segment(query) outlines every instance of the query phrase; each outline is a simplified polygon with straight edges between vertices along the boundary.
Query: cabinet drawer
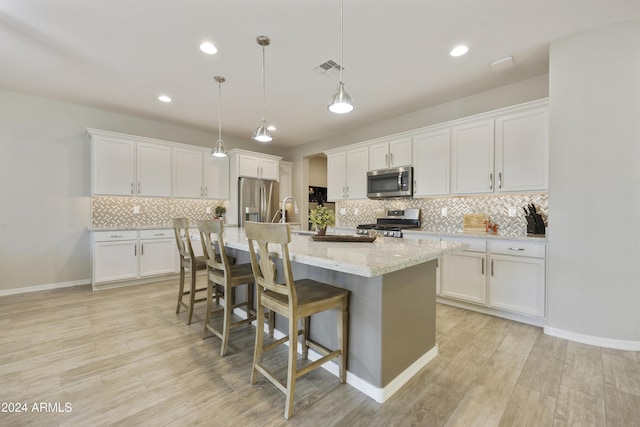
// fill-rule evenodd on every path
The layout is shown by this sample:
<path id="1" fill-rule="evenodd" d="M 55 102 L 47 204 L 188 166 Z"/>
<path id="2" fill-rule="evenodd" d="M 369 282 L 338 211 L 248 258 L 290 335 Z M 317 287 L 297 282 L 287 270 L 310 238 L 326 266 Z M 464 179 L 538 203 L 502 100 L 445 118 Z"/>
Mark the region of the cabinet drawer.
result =
<path id="1" fill-rule="evenodd" d="M 94 232 L 94 242 L 112 241 L 135 240 L 138 238 L 138 232 L 134 230 L 127 230 L 125 231 L 122 230 L 118 231 L 104 231 Z"/>
<path id="2" fill-rule="evenodd" d="M 140 239 L 154 239 L 171 238 L 175 238 L 175 234 L 173 229 L 160 229 L 158 230 L 140 230 L 139 235 Z"/>
<path id="3" fill-rule="evenodd" d="M 519 241 L 497 240 L 499 241 L 490 241 L 489 244 L 490 251 L 492 254 L 496 254 L 516 256 L 521 256 L 537 258 L 545 258 L 546 248 L 545 244 Z"/>
<path id="4" fill-rule="evenodd" d="M 464 243 L 468 244 L 470 246 L 464 251 L 471 252 L 482 252 L 482 253 L 486 252 L 486 240 L 481 238 L 451 238 L 447 237 L 442 239 L 444 241 L 448 241 Z"/>

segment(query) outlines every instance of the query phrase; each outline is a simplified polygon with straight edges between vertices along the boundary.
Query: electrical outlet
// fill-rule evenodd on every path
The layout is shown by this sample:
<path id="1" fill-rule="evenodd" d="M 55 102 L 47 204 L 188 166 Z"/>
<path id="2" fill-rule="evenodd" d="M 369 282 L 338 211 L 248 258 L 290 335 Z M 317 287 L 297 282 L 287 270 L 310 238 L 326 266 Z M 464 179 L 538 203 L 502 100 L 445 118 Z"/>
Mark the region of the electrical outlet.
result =
<path id="1" fill-rule="evenodd" d="M 205 213 L 208 214 L 212 213 L 211 212 L 211 207 L 207 206 L 205 209 Z"/>
<path id="2" fill-rule="evenodd" d="M 447 207 L 443 207 L 441 210 L 441 215 L 442 217 L 446 217 L 448 214 L 448 209 Z"/>
<path id="3" fill-rule="evenodd" d="M 135 205 L 133 208 L 133 213 L 135 214 L 139 214 L 140 212 L 140 207 L 139 205 Z"/>
<path id="4" fill-rule="evenodd" d="M 511 217 L 516 217 L 516 207 L 514 206 L 509 206 L 508 209 L 508 216 Z"/>
<path id="5" fill-rule="evenodd" d="M 340 208 L 339 213 L 342 215 L 346 215 L 346 208 Z"/>
<path id="6" fill-rule="evenodd" d="M 354 208 L 354 214 L 357 215 L 359 214 L 359 208 Z"/>

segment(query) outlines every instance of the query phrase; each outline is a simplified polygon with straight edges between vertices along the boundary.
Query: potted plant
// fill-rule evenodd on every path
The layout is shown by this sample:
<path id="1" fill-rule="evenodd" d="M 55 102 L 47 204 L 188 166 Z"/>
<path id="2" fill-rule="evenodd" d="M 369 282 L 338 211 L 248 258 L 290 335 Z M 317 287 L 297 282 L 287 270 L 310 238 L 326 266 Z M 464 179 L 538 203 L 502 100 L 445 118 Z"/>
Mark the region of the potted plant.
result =
<path id="1" fill-rule="evenodd" d="M 214 210 L 214 214 L 215 218 L 223 219 L 221 218 L 223 218 L 225 213 L 226 213 L 226 208 L 224 205 L 220 204 L 221 205 L 217 205 Z"/>
<path id="2" fill-rule="evenodd" d="M 318 235 L 322 236 L 326 234 L 326 227 L 335 225 L 335 216 L 333 211 L 328 209 L 323 206 L 319 206 L 315 209 L 310 211 L 309 220 L 316 228 Z"/>

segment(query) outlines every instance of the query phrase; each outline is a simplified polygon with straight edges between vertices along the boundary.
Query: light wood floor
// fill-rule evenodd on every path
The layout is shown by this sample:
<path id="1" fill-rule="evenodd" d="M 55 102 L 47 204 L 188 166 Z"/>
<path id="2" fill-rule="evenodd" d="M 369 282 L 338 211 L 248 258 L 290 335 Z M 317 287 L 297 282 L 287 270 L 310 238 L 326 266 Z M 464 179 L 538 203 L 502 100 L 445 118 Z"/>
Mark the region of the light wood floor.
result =
<path id="1" fill-rule="evenodd" d="M 159 282 L 153 284 L 92 293 L 87 286 L 4 297 L 0 298 L 0 403 L 25 402 L 29 408 L 27 413 L 0 412 L 0 426 L 102 425 L 205 426 L 541 426 L 640 426 L 640 353 L 616 351 L 574 343 L 544 335 L 539 328 L 446 306 L 438 305 L 437 327 L 440 355 L 386 403 L 378 404 L 349 385 L 340 385 L 337 378 L 320 368 L 298 381 L 293 419 L 283 420 L 284 395 L 262 378 L 254 387 L 249 382 L 255 328 L 250 326 L 232 333 L 228 356 L 219 357 L 220 340 L 213 337 L 202 341 L 202 308 L 191 327 L 185 325 L 185 314 L 175 315 L 176 282 Z M 70 412 L 34 412 L 33 403 L 58 404 L 63 411 L 67 402 L 72 406 Z M 285 358 L 271 360 L 284 368 Z"/>

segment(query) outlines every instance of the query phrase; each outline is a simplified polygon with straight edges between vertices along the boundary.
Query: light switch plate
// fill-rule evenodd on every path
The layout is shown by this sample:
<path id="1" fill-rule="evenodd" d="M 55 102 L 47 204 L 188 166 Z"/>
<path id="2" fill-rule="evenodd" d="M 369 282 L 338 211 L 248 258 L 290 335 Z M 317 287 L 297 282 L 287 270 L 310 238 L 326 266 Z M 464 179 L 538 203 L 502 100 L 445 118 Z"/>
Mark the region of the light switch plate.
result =
<path id="1" fill-rule="evenodd" d="M 354 208 L 354 214 L 357 215 L 359 214 L 359 208 Z"/>
<path id="2" fill-rule="evenodd" d="M 342 215 L 346 215 L 346 208 L 340 208 L 339 213 Z"/>
<path id="3" fill-rule="evenodd" d="M 139 205 L 135 205 L 133 208 L 133 213 L 135 214 L 139 214 L 140 212 L 140 207 Z"/>
<path id="4" fill-rule="evenodd" d="M 205 213 L 208 214 L 212 213 L 211 212 L 211 207 L 207 206 L 205 209 Z"/>
<path id="5" fill-rule="evenodd" d="M 509 206 L 508 209 L 508 216 L 511 217 L 516 217 L 516 207 L 514 206 Z"/>
<path id="6" fill-rule="evenodd" d="M 446 217 L 448 214 L 448 209 L 447 207 L 443 207 L 441 210 L 441 216 Z"/>

